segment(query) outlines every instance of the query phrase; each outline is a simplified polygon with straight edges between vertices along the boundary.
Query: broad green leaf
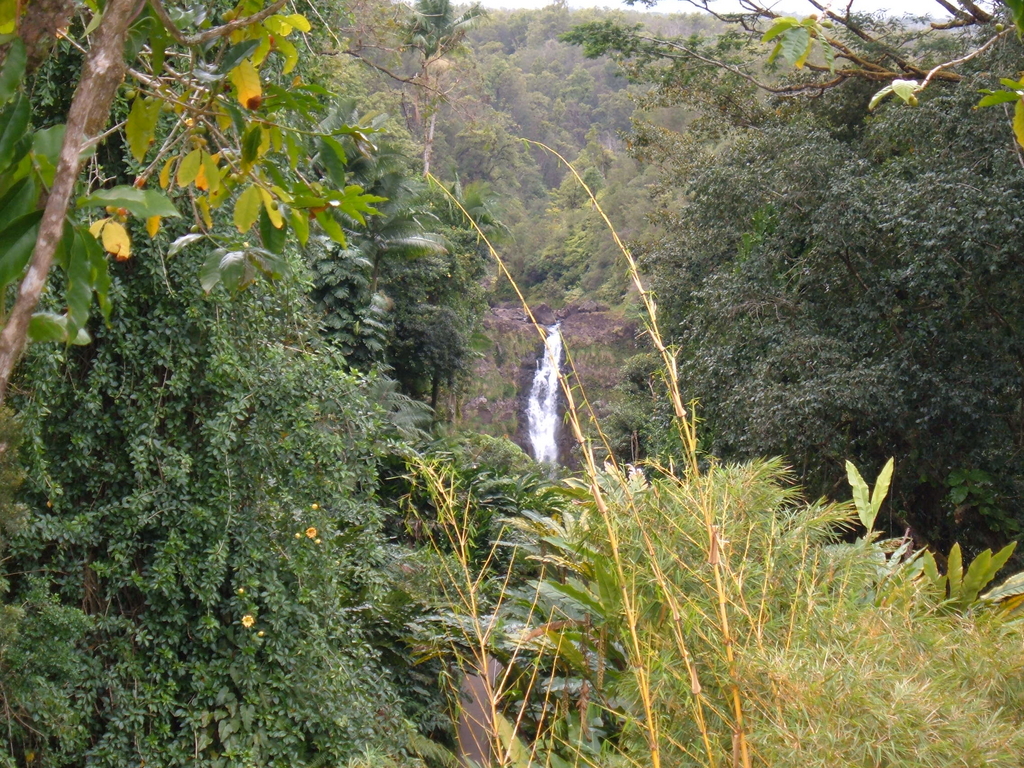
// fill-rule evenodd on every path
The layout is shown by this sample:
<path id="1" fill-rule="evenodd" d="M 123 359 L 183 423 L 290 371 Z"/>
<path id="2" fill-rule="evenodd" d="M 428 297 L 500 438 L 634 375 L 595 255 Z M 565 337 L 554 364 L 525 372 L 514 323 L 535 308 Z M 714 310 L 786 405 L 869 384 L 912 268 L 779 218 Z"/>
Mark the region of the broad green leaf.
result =
<path id="1" fill-rule="evenodd" d="M 234 223 L 239 232 L 245 234 L 257 220 L 262 204 L 262 199 L 258 186 L 249 186 L 241 193 L 236 201 L 234 211 Z"/>
<path id="2" fill-rule="evenodd" d="M 258 109 L 262 101 L 262 89 L 258 72 L 250 60 L 245 59 L 230 72 L 230 78 L 236 89 L 237 98 L 241 105 L 251 110 Z"/>
<path id="3" fill-rule="evenodd" d="M 918 102 L 916 95 L 921 89 L 920 84 L 915 80 L 909 80 L 895 79 L 892 83 L 892 92 L 894 93 L 906 103 L 911 106 L 916 106 Z"/>
<path id="4" fill-rule="evenodd" d="M 0 69 L 0 105 L 8 102 L 17 90 L 25 71 L 27 60 L 26 48 L 20 38 L 15 38 L 9 45 L 5 61 Z"/>
<path id="5" fill-rule="evenodd" d="M 37 312 L 32 315 L 28 328 L 28 336 L 31 341 L 38 342 L 50 342 L 69 343 L 69 336 L 66 317 L 47 312 Z M 85 345 L 91 343 L 91 337 L 84 328 L 80 328 L 70 339 L 70 343 L 76 345 Z"/>
<path id="6" fill-rule="evenodd" d="M 961 596 L 963 575 L 962 562 L 962 555 L 959 543 L 955 543 L 952 548 L 949 555 L 947 565 L 947 576 L 949 584 L 949 596 L 951 600 L 959 601 Z"/>
<path id="7" fill-rule="evenodd" d="M 1002 0 L 1004 6 L 1009 10 L 1011 19 L 1012 19 L 1018 31 L 1018 37 L 1024 36 L 1024 0 Z"/>
<path id="8" fill-rule="evenodd" d="M 39 195 L 39 190 L 34 180 L 30 177 L 26 177 L 15 184 L 0 198 L 0 233 L 10 225 L 14 220 L 35 210 Z"/>
<path id="9" fill-rule="evenodd" d="M 990 577 L 986 578 L 992 559 L 991 549 L 987 549 L 977 555 L 968 568 L 962 582 L 960 598 L 960 604 L 962 608 L 967 608 L 976 598 L 981 589 L 988 583 Z"/>
<path id="10" fill-rule="evenodd" d="M 884 466 L 876 479 L 875 483 L 871 496 L 871 504 L 872 522 L 875 520 L 888 493 L 890 486 L 894 468 L 894 458 L 891 457 Z"/>
<path id="11" fill-rule="evenodd" d="M 282 253 L 287 241 L 287 231 L 285 226 L 279 227 L 275 225 L 268 214 L 267 208 L 260 211 L 259 220 L 259 228 L 261 239 L 265 248 L 269 251 L 278 254 Z"/>
<path id="12" fill-rule="evenodd" d="M 1024 148 L 1024 100 L 1018 100 L 1015 107 L 1013 123 L 1013 129 L 1018 145 Z"/>
<path id="13" fill-rule="evenodd" d="M 860 521 L 868 531 L 871 531 L 874 520 L 871 510 L 869 488 L 854 464 L 847 460 L 846 465 L 848 480 L 851 486 L 854 501 Z"/>
<path id="14" fill-rule="evenodd" d="M 185 247 L 206 237 L 206 235 L 199 233 L 192 233 L 181 236 L 172 242 L 167 252 L 167 257 L 171 257 L 175 255 Z"/>
<path id="15" fill-rule="evenodd" d="M 1009 577 L 1002 583 L 981 596 L 981 600 L 992 601 L 1004 600 L 1008 598 L 1024 595 L 1024 572 L 1020 572 Z"/>
<path id="16" fill-rule="evenodd" d="M 946 577 L 939 573 L 936 561 L 934 556 L 931 552 L 925 551 L 923 558 L 923 572 L 926 579 L 936 588 L 941 590 L 945 595 L 945 585 Z"/>
<path id="17" fill-rule="evenodd" d="M 286 21 L 301 32 L 306 33 L 310 32 L 312 27 L 306 17 L 300 14 L 295 13 L 283 17 Z"/>
<path id="18" fill-rule="evenodd" d="M 129 185 L 123 185 L 112 188 L 98 190 L 87 196 L 80 198 L 77 202 L 78 208 L 93 207 L 107 207 L 124 208 L 139 218 L 146 219 L 154 216 L 169 217 L 181 217 L 179 213 L 170 200 L 164 193 L 155 190 L 139 189 Z"/>
<path id="19" fill-rule="evenodd" d="M 835 74 L 835 52 L 830 44 L 826 40 L 821 40 L 820 43 L 823 56 L 831 74 Z"/>
<path id="20" fill-rule="evenodd" d="M 195 182 L 197 189 L 203 189 L 207 190 L 212 194 L 216 193 L 221 187 L 221 174 L 217 162 L 212 155 L 206 152 L 201 152 L 201 168 Z M 203 182 L 202 187 L 199 181 Z"/>
<path id="21" fill-rule="evenodd" d="M 986 107 L 1015 101 L 1020 102 L 1021 96 L 1015 92 L 1011 91 L 999 91 L 990 93 L 982 98 L 977 105 L 979 107 Z"/>
<path id="22" fill-rule="evenodd" d="M 72 338 L 76 337 L 79 329 L 85 326 L 89 313 L 93 291 L 92 266 L 82 238 L 73 236 L 65 271 L 66 280 L 65 301 L 67 307 L 66 320 L 66 334 Z"/>
<path id="23" fill-rule="evenodd" d="M 868 107 L 869 111 L 873 111 L 880 102 L 889 94 L 893 93 L 893 89 L 892 85 L 887 85 L 875 93 L 869 103 Z"/>
<path id="24" fill-rule="evenodd" d="M 145 99 L 140 95 L 135 98 L 126 123 L 126 135 L 130 151 L 135 159 L 141 163 L 154 139 L 161 108 L 161 102 L 157 99 Z"/>
<path id="25" fill-rule="evenodd" d="M 343 230 L 340 225 L 328 211 L 317 211 L 315 215 L 316 220 L 332 240 L 343 246 L 346 244 L 346 238 Z"/>
<path id="26" fill-rule="evenodd" d="M 109 322 L 111 307 L 109 296 L 109 291 L 111 284 L 108 259 L 96 239 L 80 228 L 76 232 L 76 242 L 81 241 L 84 246 L 90 264 L 91 274 L 91 283 L 97 299 L 104 320 Z"/>
<path id="27" fill-rule="evenodd" d="M 14 281 L 19 279 L 28 262 L 38 237 L 39 223 L 43 215 L 43 211 L 34 211 L 17 219 L 0 232 L 0 288 L 4 287 Z"/>
<path id="28" fill-rule="evenodd" d="M 496 729 L 502 750 L 500 764 L 508 765 L 512 768 L 531 768 L 531 752 L 516 733 L 514 727 L 500 712 L 496 717 Z"/>
<path id="29" fill-rule="evenodd" d="M 344 186 L 347 178 L 346 167 L 346 154 L 339 141 L 327 136 L 323 136 L 318 139 L 320 161 L 325 167 L 332 182 L 340 188 Z"/>
<path id="30" fill-rule="evenodd" d="M 776 19 L 762 38 L 762 42 L 769 42 L 782 33 L 791 28 L 798 25 L 799 21 L 793 17 L 784 17 Z"/>
<path id="31" fill-rule="evenodd" d="M 30 118 L 30 108 L 28 98 L 22 94 L 18 94 L 13 102 L 0 110 L 0 171 L 19 158 L 15 158 L 15 149 L 19 142 L 26 134 Z"/>
<path id="32" fill-rule="evenodd" d="M 797 68 L 801 68 L 810 50 L 812 38 L 808 29 L 801 26 L 796 26 L 784 32 L 780 39 L 782 50 L 782 55 Z"/>
<path id="33" fill-rule="evenodd" d="M 257 125 L 253 125 L 247 131 L 244 136 L 242 144 L 242 164 L 241 169 L 243 173 L 247 173 L 255 162 L 258 157 L 263 135 L 261 127 Z"/>

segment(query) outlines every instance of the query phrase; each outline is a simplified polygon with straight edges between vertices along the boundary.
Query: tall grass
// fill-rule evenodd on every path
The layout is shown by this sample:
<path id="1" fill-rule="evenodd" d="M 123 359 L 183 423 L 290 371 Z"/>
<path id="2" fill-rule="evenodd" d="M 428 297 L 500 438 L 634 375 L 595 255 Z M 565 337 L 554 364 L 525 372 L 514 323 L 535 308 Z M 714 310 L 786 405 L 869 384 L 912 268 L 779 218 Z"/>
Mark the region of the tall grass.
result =
<path id="1" fill-rule="evenodd" d="M 672 407 L 683 453 L 668 466 L 618 467 L 584 394 L 563 379 L 567 423 L 580 449 L 583 479 L 567 483 L 568 506 L 546 515 L 534 511 L 507 522 L 518 534 L 518 557 L 497 557 L 508 536 L 486 551 L 477 551 L 471 501 L 461 492 L 450 468 L 422 460 L 414 469 L 438 510 L 432 529 L 451 628 L 448 648 L 470 674 L 487 669 L 490 658 L 500 658 L 503 672 L 486 683 L 494 758 L 503 765 L 528 766 L 801 766 L 1020 766 L 1024 749 L 1024 640 L 1019 626 L 989 611 L 957 612 L 926 578 L 903 542 L 879 542 L 872 533 L 851 541 L 857 518 L 851 503 L 804 502 L 779 460 L 727 467 L 698 454 L 696 427 L 679 384 L 674 351 L 658 330 L 656 298 L 645 289 L 635 261 L 575 168 L 566 163 L 610 228 L 646 311 L 645 333 L 662 357 L 666 396 Z M 529 309 L 500 255 L 478 228 L 501 272 Z M 536 569 L 523 585 L 524 557 Z"/>

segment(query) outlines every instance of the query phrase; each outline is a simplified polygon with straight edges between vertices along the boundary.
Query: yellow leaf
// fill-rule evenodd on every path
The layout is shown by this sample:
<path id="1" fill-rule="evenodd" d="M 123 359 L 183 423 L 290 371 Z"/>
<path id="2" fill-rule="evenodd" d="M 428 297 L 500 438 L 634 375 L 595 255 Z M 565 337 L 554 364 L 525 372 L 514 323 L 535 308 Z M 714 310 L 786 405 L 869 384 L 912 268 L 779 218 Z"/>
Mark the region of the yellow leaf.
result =
<path id="1" fill-rule="evenodd" d="M 167 160 L 162 169 L 159 176 L 159 183 L 162 189 L 167 189 L 170 183 L 170 177 L 171 171 L 175 158 L 172 157 Z"/>
<path id="2" fill-rule="evenodd" d="M 261 38 L 258 46 L 252 55 L 252 63 L 257 67 L 261 66 L 270 52 L 271 48 L 270 34 L 264 34 Z"/>
<path id="3" fill-rule="evenodd" d="M 206 175 L 206 169 L 205 164 L 201 164 L 194 180 L 196 188 L 200 190 L 207 190 L 209 186 Z"/>
<path id="4" fill-rule="evenodd" d="M 201 196 L 196 199 L 197 206 L 199 207 L 204 223 L 208 229 L 213 227 L 213 223 L 209 203 L 205 196 Z"/>
<path id="5" fill-rule="evenodd" d="M 130 256 L 130 241 L 127 233 L 124 227 L 118 222 L 111 220 L 107 220 L 106 224 L 102 227 L 101 238 L 101 242 L 105 251 L 115 256 L 117 261 L 122 261 L 127 260 Z"/>
<path id="6" fill-rule="evenodd" d="M 98 240 L 100 238 L 102 229 L 112 220 L 108 217 L 108 218 L 101 219 L 93 223 L 89 228 L 90 234 Z"/>
<path id="7" fill-rule="evenodd" d="M 252 110 L 258 109 L 262 101 L 262 92 L 260 79 L 257 70 L 249 60 L 244 60 L 230 72 L 230 78 L 236 89 L 239 102 L 245 107 Z"/>
<path id="8" fill-rule="evenodd" d="M 301 32 L 306 33 L 311 32 L 311 24 L 303 15 L 295 13 L 297 14 L 291 14 L 285 17 L 286 21 Z"/>
<path id="9" fill-rule="evenodd" d="M 1018 144 L 1024 148 L 1024 98 L 1016 100 L 1015 113 L 1013 123 L 1013 128 Z"/>
<path id="10" fill-rule="evenodd" d="M 227 131 L 232 127 L 233 123 L 229 114 L 223 110 L 219 110 L 216 114 L 216 120 L 221 131 Z"/>
<path id="11" fill-rule="evenodd" d="M 278 206 L 271 195 L 266 189 L 259 187 L 259 193 L 262 198 L 264 206 L 273 226 L 279 230 L 284 226 L 284 221 Z"/>
<path id="12" fill-rule="evenodd" d="M 153 216 L 146 219 L 146 226 L 147 232 L 151 238 L 155 237 L 160 228 L 162 216 Z"/>

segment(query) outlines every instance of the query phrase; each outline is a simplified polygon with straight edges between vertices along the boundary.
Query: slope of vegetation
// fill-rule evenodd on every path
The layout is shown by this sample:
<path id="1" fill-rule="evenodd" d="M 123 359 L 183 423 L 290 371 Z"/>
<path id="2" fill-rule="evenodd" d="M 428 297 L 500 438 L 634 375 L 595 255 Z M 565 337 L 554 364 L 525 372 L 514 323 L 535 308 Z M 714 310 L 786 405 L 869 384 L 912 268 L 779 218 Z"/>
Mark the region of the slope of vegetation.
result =
<path id="1" fill-rule="evenodd" d="M 472 709 L 482 753 L 501 766 L 1018 766 L 1024 746 L 1024 583 L 1012 541 L 1021 528 L 1018 201 L 1024 176 L 1024 84 L 1016 82 L 1024 8 L 1008 0 L 992 15 L 965 1 L 948 27 L 841 14 L 781 19 L 751 0 L 745 19 L 548 9 L 491 13 L 438 0 L 188 6 L 173 1 L 0 4 L 0 766 L 456 766 Z M 612 304 L 610 327 L 642 326 L 644 350 L 625 364 L 614 410 L 566 376 L 566 423 L 580 471 L 539 467 L 505 437 L 460 432 L 453 424 L 473 374 L 486 307 L 517 295 L 508 276 L 546 309 Z M 576 356 L 610 378 L 620 358 L 595 344 Z M 521 339 L 501 354 L 527 354 Z"/>

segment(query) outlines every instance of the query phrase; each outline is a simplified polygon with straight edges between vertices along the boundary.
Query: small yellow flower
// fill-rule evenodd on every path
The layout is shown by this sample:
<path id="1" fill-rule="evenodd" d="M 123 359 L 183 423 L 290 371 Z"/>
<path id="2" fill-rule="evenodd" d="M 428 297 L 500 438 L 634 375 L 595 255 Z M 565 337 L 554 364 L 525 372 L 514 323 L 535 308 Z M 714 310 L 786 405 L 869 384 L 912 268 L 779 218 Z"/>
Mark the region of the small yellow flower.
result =
<path id="1" fill-rule="evenodd" d="M 319 504 L 315 503 L 311 504 L 311 509 L 314 510 L 318 510 L 319 508 Z"/>
<path id="2" fill-rule="evenodd" d="M 241 587 L 237 589 L 237 593 L 239 596 L 244 595 L 245 591 L 243 587 L 242 589 Z"/>
<path id="3" fill-rule="evenodd" d="M 314 527 L 310 527 L 306 529 L 305 534 L 307 538 L 314 539 L 317 537 L 317 529 Z"/>
<path id="4" fill-rule="evenodd" d="M 319 544 L 318 545 L 322 543 L 322 540 L 319 538 L 318 537 L 315 541 L 315 544 Z"/>
<path id="5" fill-rule="evenodd" d="M 262 637 L 261 638 L 265 636 L 265 632 L 261 630 L 257 633 L 258 637 Z"/>
<path id="6" fill-rule="evenodd" d="M 302 534 L 298 532 L 295 534 L 295 538 L 300 539 Z"/>
<path id="7" fill-rule="evenodd" d="M 248 629 L 252 627 L 255 623 L 255 618 L 251 614 L 247 614 L 242 617 L 241 622 L 244 627 Z"/>

